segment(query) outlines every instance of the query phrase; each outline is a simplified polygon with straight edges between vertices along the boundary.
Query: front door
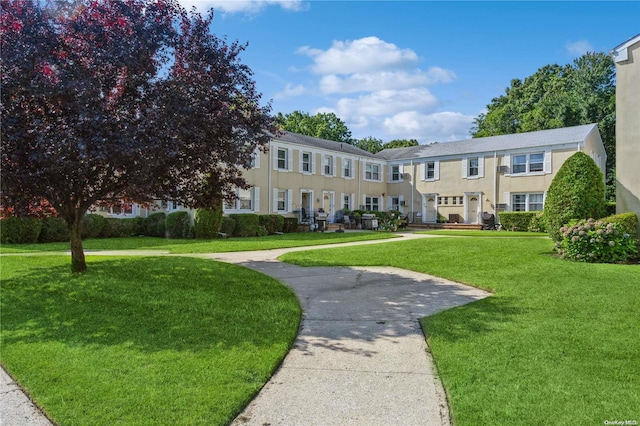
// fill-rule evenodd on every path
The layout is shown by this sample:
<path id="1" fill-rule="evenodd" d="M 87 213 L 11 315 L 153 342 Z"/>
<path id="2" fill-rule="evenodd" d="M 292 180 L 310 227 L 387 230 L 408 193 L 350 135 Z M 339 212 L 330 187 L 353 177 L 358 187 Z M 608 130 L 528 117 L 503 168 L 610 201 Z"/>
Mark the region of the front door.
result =
<path id="1" fill-rule="evenodd" d="M 309 222 L 310 217 L 313 217 L 313 191 L 301 191 L 301 198 L 300 207 L 301 205 L 300 214 L 300 219 L 299 217 L 300 222 Z"/>
<path id="2" fill-rule="evenodd" d="M 422 196 L 423 198 L 423 222 L 428 223 L 433 223 L 437 222 L 437 195 L 433 194 L 427 194 Z"/>
<path id="3" fill-rule="evenodd" d="M 322 207 L 324 211 L 328 216 L 328 222 L 334 222 L 335 206 L 335 193 L 328 191 L 323 191 L 323 198 Z"/>
<path id="4" fill-rule="evenodd" d="M 472 194 L 467 196 L 467 223 L 475 224 L 479 224 L 479 195 Z"/>

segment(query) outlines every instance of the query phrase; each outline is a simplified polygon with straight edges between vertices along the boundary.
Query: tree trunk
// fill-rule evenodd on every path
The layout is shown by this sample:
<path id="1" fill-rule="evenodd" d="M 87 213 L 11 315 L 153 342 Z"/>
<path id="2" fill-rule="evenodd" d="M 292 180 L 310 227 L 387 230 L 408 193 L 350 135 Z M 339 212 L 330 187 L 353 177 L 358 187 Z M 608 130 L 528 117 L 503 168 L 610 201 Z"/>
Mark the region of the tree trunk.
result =
<path id="1" fill-rule="evenodd" d="M 87 268 L 84 254 L 81 234 L 82 224 L 82 215 L 76 215 L 70 229 L 71 237 L 71 252 L 72 272 L 78 273 L 85 272 Z"/>

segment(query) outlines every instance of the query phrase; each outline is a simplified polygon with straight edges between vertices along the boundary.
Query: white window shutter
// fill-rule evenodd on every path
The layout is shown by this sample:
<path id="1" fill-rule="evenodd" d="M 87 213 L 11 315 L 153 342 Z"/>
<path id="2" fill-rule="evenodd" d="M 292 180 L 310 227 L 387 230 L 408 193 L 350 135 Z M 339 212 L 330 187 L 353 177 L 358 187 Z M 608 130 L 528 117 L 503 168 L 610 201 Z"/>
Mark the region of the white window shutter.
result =
<path id="1" fill-rule="evenodd" d="M 274 147 L 273 152 L 273 168 L 274 170 L 278 170 L 278 148 L 276 147 Z"/>
<path id="2" fill-rule="evenodd" d="M 292 171 L 293 169 L 293 149 L 287 149 L 287 153 L 288 157 L 287 166 L 288 171 Z"/>
<path id="3" fill-rule="evenodd" d="M 316 154 L 312 152 L 310 155 L 311 157 L 311 173 L 314 174 L 315 174 L 316 168 Z"/>
<path id="4" fill-rule="evenodd" d="M 278 188 L 274 188 L 273 191 L 273 212 L 277 212 L 278 210 Z"/>
<path id="5" fill-rule="evenodd" d="M 550 173 L 552 172 L 551 161 L 551 151 L 545 151 L 544 158 L 544 172 L 546 173 Z"/>
<path id="6" fill-rule="evenodd" d="M 435 161 L 434 164 L 434 180 L 438 180 L 440 179 L 439 166 L 439 161 Z"/>
<path id="7" fill-rule="evenodd" d="M 288 190 L 287 191 L 287 212 L 292 212 L 293 209 L 292 208 L 293 194 L 292 196 L 293 191 L 290 189 Z"/>
<path id="8" fill-rule="evenodd" d="M 484 157 L 478 157 L 478 176 L 479 178 L 483 178 L 484 176 Z"/>
<path id="9" fill-rule="evenodd" d="M 392 198 L 394 197 L 390 196 L 385 197 L 387 198 L 387 210 L 391 210 L 392 206 Z"/>
<path id="10" fill-rule="evenodd" d="M 304 153 L 303 151 L 299 151 L 299 172 L 302 173 L 304 172 L 303 163 Z"/>
<path id="11" fill-rule="evenodd" d="M 511 211 L 511 205 L 510 192 L 504 192 L 504 203 L 506 204 L 506 208 L 505 211 Z"/>
<path id="12" fill-rule="evenodd" d="M 399 198 L 399 210 L 402 211 L 403 209 L 403 203 L 404 199 L 402 195 L 400 195 Z"/>
<path id="13" fill-rule="evenodd" d="M 255 212 L 259 212 L 260 206 L 260 188 L 258 187 L 254 187 L 253 190 L 253 204 L 254 208 L 253 211 Z"/>
<path id="14" fill-rule="evenodd" d="M 420 169 L 420 180 L 424 181 L 425 179 L 426 181 L 426 173 L 427 163 L 425 162 L 423 163 L 421 163 L 419 167 Z"/>
<path id="15" fill-rule="evenodd" d="M 467 178 L 468 170 L 468 160 L 466 157 L 462 159 L 462 178 Z"/>
<path id="16" fill-rule="evenodd" d="M 336 177 L 337 169 L 337 158 L 338 157 L 334 156 L 332 158 L 332 176 L 335 177 Z"/>
<path id="17" fill-rule="evenodd" d="M 259 169 L 260 167 L 260 154 L 261 154 L 259 149 L 256 149 L 253 154 L 254 157 L 253 166 L 254 169 Z"/>
<path id="18" fill-rule="evenodd" d="M 354 210 L 355 208 L 355 206 L 353 206 L 353 203 L 356 198 L 355 199 L 355 194 L 352 193 L 350 196 L 349 201 L 349 206 L 350 210 Z"/>

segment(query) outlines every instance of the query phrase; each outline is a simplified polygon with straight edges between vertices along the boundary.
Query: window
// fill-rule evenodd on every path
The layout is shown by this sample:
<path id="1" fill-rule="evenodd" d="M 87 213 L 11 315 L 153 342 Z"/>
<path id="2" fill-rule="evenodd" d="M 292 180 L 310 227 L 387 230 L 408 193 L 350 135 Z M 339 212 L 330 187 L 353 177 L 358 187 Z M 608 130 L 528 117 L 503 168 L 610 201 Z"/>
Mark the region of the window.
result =
<path id="1" fill-rule="evenodd" d="M 473 157 L 475 158 L 469 158 L 468 163 L 468 176 L 471 177 L 475 177 L 479 176 L 479 161 L 477 157 Z"/>
<path id="2" fill-rule="evenodd" d="M 449 197 L 444 197 L 444 204 L 447 205 L 448 205 Z"/>
<path id="3" fill-rule="evenodd" d="M 133 213 L 133 203 L 121 202 L 111 207 L 111 214 L 116 215 L 132 215 Z"/>
<path id="4" fill-rule="evenodd" d="M 464 198 L 465 197 L 461 196 L 459 198 L 459 205 L 463 205 L 464 204 L 463 202 Z"/>
<path id="5" fill-rule="evenodd" d="M 512 156 L 512 173 L 515 174 L 521 173 L 544 172 L 544 163 L 545 153 L 534 153 L 532 154 L 528 154 L 516 155 Z"/>
<path id="6" fill-rule="evenodd" d="M 333 156 L 329 155 L 325 155 L 324 158 L 324 174 L 330 176 L 334 175 L 333 174 Z"/>
<path id="7" fill-rule="evenodd" d="M 400 181 L 401 179 L 400 165 L 392 165 L 391 168 L 391 181 Z"/>
<path id="8" fill-rule="evenodd" d="M 401 202 L 400 197 L 394 196 L 395 197 L 391 197 L 391 202 L 390 209 L 396 211 L 400 211 Z"/>
<path id="9" fill-rule="evenodd" d="M 379 197 L 373 197 L 365 196 L 365 210 L 374 211 L 378 211 L 379 209 Z"/>
<path id="10" fill-rule="evenodd" d="M 236 199 L 231 202 L 226 201 L 224 205 L 224 209 L 229 210 L 257 211 L 255 208 L 255 202 L 259 189 L 257 188 L 242 189 L 238 188 L 236 192 Z"/>
<path id="11" fill-rule="evenodd" d="M 348 178 L 352 177 L 352 160 L 350 159 L 344 159 L 342 160 L 343 164 L 343 177 Z"/>
<path id="12" fill-rule="evenodd" d="M 450 198 L 452 198 L 452 204 L 455 205 L 457 204 L 457 198 L 458 197 L 454 196 Z"/>
<path id="13" fill-rule="evenodd" d="M 278 148 L 277 151 L 277 169 L 282 170 L 288 170 L 288 149 L 284 148 Z"/>
<path id="14" fill-rule="evenodd" d="M 344 194 L 343 197 L 343 210 L 351 210 L 351 198 L 350 194 Z"/>
<path id="15" fill-rule="evenodd" d="M 282 212 L 286 211 L 287 209 L 287 191 L 285 190 L 278 190 L 277 193 L 277 211 Z"/>
<path id="16" fill-rule="evenodd" d="M 312 173 L 312 153 L 308 152 L 302 152 L 302 162 L 301 171 L 304 173 Z"/>
<path id="17" fill-rule="evenodd" d="M 380 164 L 366 163 L 365 168 L 365 179 L 372 180 L 380 180 Z"/>
<path id="18" fill-rule="evenodd" d="M 543 207 L 543 201 L 544 197 L 543 193 L 521 193 L 517 194 L 512 194 L 512 211 L 518 212 L 521 211 L 542 211 Z"/>
<path id="19" fill-rule="evenodd" d="M 435 162 L 426 162 L 425 165 L 425 178 L 429 180 L 434 179 L 435 179 Z"/>

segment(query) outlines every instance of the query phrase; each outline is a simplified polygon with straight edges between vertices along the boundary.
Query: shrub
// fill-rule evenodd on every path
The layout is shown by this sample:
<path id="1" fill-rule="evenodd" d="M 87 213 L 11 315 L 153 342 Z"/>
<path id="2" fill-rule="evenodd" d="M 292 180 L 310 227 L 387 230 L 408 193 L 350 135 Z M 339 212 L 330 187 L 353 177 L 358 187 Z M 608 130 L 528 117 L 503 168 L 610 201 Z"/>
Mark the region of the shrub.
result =
<path id="1" fill-rule="evenodd" d="M 223 220 L 222 209 L 197 209 L 194 216 L 194 226 L 195 238 L 200 239 L 211 239 L 217 237 L 221 230 Z"/>
<path id="2" fill-rule="evenodd" d="M 236 224 L 234 229 L 233 236 L 240 237 L 249 237 L 256 236 L 258 231 L 259 221 L 259 216 L 255 214 L 233 214 L 229 216 L 233 218 Z"/>
<path id="3" fill-rule="evenodd" d="M 586 154 L 578 151 L 565 161 L 551 183 L 545 200 L 544 213 L 550 236 L 556 241 L 563 239 L 560 229 L 572 219 L 601 218 L 604 214 L 605 204 L 604 191 L 604 181 L 602 173 L 593 160 Z"/>
<path id="4" fill-rule="evenodd" d="M 236 225 L 236 223 L 234 219 L 230 217 L 223 217 L 222 219 L 221 232 L 225 234 L 227 235 L 225 236 L 231 237 L 234 233 Z"/>
<path id="5" fill-rule="evenodd" d="M 286 217 L 284 218 L 283 219 L 283 232 L 286 233 L 292 233 L 297 231 L 298 225 L 298 218 L 292 217 Z"/>
<path id="6" fill-rule="evenodd" d="M 138 227 L 142 220 L 142 218 L 127 218 L 123 219 L 113 218 L 106 218 L 106 222 L 100 236 L 104 238 L 115 238 L 132 237 L 140 234 Z"/>
<path id="7" fill-rule="evenodd" d="M 161 212 L 157 212 L 149 215 L 144 221 L 144 235 L 154 237 L 159 237 L 164 238 L 166 235 L 166 224 L 165 226 L 166 217 L 165 213 Z"/>
<path id="8" fill-rule="evenodd" d="M 86 214 L 82 221 L 81 236 L 83 239 L 88 238 L 97 238 L 101 235 L 102 230 L 106 223 L 106 218 L 100 215 L 96 214 Z"/>
<path id="9" fill-rule="evenodd" d="M 42 228 L 42 222 L 40 219 L 32 218 L 8 217 L 8 218 L 0 220 L 0 243 L 5 244 L 29 244 L 37 242 Z"/>
<path id="10" fill-rule="evenodd" d="M 546 222 L 544 216 L 542 212 L 537 212 L 531 219 L 528 229 L 529 232 L 534 232 L 547 233 L 547 227 Z"/>
<path id="11" fill-rule="evenodd" d="M 623 213 L 606 217 L 600 220 L 606 223 L 612 223 L 620 225 L 623 231 L 635 237 L 639 237 L 638 232 L 638 218 L 637 214 L 633 212 Z"/>
<path id="12" fill-rule="evenodd" d="M 284 222 L 284 217 L 280 215 L 276 214 L 272 214 L 268 215 L 259 215 L 259 225 L 265 229 L 269 235 L 271 235 L 277 232 L 283 232 Z"/>
<path id="13" fill-rule="evenodd" d="M 616 202 L 614 201 L 609 201 L 605 203 L 605 216 L 611 216 L 616 214 Z"/>
<path id="14" fill-rule="evenodd" d="M 525 231 L 529 230 L 531 223 L 534 218 L 539 212 L 532 211 L 530 212 L 503 212 L 499 214 L 500 222 L 504 230 L 509 231 Z"/>
<path id="15" fill-rule="evenodd" d="M 184 211 L 180 211 L 171 213 L 166 216 L 165 224 L 167 236 L 170 238 L 188 238 L 190 234 L 190 220 L 188 212 Z"/>
<path id="16" fill-rule="evenodd" d="M 40 243 L 59 242 L 66 242 L 70 241 L 70 232 L 67 224 L 64 219 L 58 217 L 42 218 L 42 228 L 38 240 Z"/>
<path id="17" fill-rule="evenodd" d="M 616 223 L 607 223 L 588 218 L 588 220 L 582 220 L 570 227 L 564 227 L 560 229 L 562 240 L 555 244 L 559 255 L 564 258 L 579 261 L 587 262 L 610 263 L 623 262 L 634 256 L 637 252 L 635 239 L 629 234 L 625 232 L 622 226 Z"/>

